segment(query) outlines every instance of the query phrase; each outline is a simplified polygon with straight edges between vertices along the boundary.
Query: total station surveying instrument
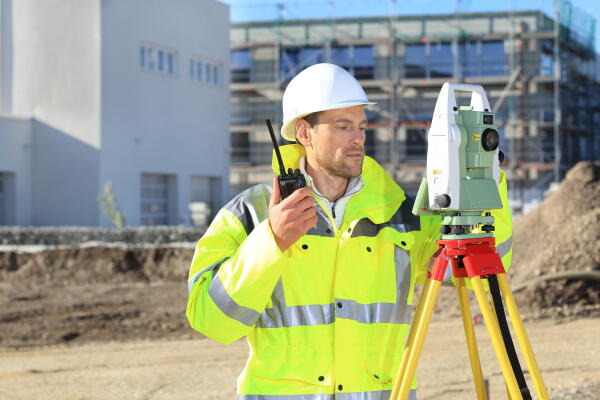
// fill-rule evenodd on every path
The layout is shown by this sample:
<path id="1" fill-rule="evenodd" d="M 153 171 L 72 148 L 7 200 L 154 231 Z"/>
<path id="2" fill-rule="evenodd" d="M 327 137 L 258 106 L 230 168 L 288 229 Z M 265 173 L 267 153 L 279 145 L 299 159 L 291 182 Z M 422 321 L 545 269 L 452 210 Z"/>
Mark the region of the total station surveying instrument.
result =
<path id="1" fill-rule="evenodd" d="M 414 215 L 440 215 L 442 219 L 441 237 L 417 307 L 416 313 L 407 338 L 406 346 L 390 400 L 407 399 L 439 291 L 448 267 L 451 266 L 460 306 L 471 365 L 478 400 L 487 399 L 466 287 L 465 278 L 469 280 L 475 294 L 504 377 L 510 400 L 532 399 L 510 335 L 503 306 L 502 295 L 539 399 L 545 400 L 549 398 L 519 312 L 507 280 L 500 256 L 495 249 L 494 219 L 489 210 L 502 208 L 498 187 L 502 154 L 498 151 L 499 139 L 495 119 L 483 88 L 478 85 L 444 83 L 438 97 L 428 137 L 427 172 L 421 183 L 413 209 Z M 458 107 L 454 91 L 472 92 L 470 106 Z M 488 282 L 493 303 L 488 302 L 483 283 L 484 278 Z"/>

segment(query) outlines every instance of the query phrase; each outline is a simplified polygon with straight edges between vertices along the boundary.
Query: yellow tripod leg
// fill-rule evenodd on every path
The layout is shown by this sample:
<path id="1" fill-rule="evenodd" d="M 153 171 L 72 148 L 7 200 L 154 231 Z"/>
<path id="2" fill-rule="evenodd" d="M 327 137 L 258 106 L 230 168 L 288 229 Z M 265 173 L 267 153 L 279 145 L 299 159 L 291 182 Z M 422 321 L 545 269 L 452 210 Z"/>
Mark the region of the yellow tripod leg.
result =
<path id="1" fill-rule="evenodd" d="M 503 342 L 499 326 L 495 316 L 492 311 L 490 304 L 487 299 L 480 277 L 476 276 L 471 279 L 472 285 L 480 307 L 491 340 L 508 388 L 511 399 L 518 400 L 522 400 L 522 397 Z"/>
<path id="2" fill-rule="evenodd" d="M 497 274 L 499 286 L 507 307 L 508 312 L 520 346 L 523 352 L 526 363 L 531 375 L 538 398 L 542 400 L 548 400 L 549 397 L 530 343 L 527 335 L 525 331 L 522 319 L 514 298 L 511 291 L 505 273 Z"/>
<path id="3" fill-rule="evenodd" d="M 456 286 L 458 298 L 460 306 L 463 323 L 468 349 L 477 397 L 478 400 L 487 400 L 485 389 L 485 386 L 478 350 L 470 307 L 467 293 L 464 281 L 464 278 L 456 278 Z"/>
<path id="4" fill-rule="evenodd" d="M 421 320 L 425 304 L 426 294 L 428 293 L 432 280 L 433 279 L 427 278 L 423 286 L 422 292 L 418 302 L 416 311 L 412 321 L 416 321 L 414 322 Z M 413 323 L 410 328 L 406 342 L 406 347 L 413 344 L 416 330 L 417 330 L 417 323 Z M 408 356 L 404 357 L 407 353 L 405 348 L 399 369 L 399 371 L 405 371 L 408 360 Z"/>
<path id="5" fill-rule="evenodd" d="M 413 319 L 413 327 L 415 330 L 413 334 L 409 333 L 412 340 L 408 342 L 405 348 L 401 363 L 405 368 L 399 370 L 390 398 L 390 400 L 407 400 L 410 388 L 411 388 L 418 361 L 425 339 L 426 335 L 441 285 L 440 281 L 431 280 L 423 294 L 423 299 L 424 303 L 420 312 L 420 319 Z M 421 306 L 419 303 L 418 312 Z"/>

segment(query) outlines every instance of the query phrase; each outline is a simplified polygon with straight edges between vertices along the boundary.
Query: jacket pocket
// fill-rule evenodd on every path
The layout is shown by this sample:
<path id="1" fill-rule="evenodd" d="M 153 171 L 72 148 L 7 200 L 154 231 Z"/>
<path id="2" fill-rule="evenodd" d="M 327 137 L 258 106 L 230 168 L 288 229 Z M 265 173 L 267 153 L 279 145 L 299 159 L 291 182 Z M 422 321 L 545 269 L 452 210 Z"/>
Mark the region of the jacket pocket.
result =
<path id="1" fill-rule="evenodd" d="M 382 384 L 391 384 L 394 377 L 392 375 L 394 363 L 394 356 L 387 354 L 382 354 L 370 357 L 364 362 L 364 368 L 369 377 L 372 382 Z"/>
<path id="2" fill-rule="evenodd" d="M 323 349 L 320 351 L 311 347 L 289 346 L 285 347 L 269 346 L 256 355 L 256 360 L 248 374 L 271 385 L 278 386 L 284 386 L 290 389 L 309 386 L 320 387 L 326 387 L 332 385 L 333 363 L 331 349 Z"/>

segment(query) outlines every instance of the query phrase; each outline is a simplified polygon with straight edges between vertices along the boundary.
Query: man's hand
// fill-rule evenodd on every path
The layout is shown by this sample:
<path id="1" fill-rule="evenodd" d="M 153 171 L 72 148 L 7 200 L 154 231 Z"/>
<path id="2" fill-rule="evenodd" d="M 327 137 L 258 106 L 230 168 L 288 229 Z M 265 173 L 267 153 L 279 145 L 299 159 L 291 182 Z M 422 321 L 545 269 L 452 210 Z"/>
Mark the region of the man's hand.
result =
<path id="1" fill-rule="evenodd" d="M 291 246 L 312 227 L 316 225 L 317 221 L 317 215 L 314 206 L 314 199 L 310 196 L 313 192 L 312 188 L 307 186 L 295 191 L 288 197 L 281 202 L 281 197 L 277 177 L 273 179 L 273 187 L 271 200 L 269 206 L 269 223 L 277 244 L 281 251 L 285 251 Z"/>

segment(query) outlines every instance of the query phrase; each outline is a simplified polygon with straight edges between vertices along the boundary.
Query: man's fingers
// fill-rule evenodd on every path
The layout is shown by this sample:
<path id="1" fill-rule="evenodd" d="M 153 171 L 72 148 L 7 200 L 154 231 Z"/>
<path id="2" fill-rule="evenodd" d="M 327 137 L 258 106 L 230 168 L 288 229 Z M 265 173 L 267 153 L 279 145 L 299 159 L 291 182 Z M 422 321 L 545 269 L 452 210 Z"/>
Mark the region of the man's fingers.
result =
<path id="1" fill-rule="evenodd" d="M 312 188 L 307 186 L 299 189 L 295 191 L 287 198 L 284 200 L 289 204 L 287 205 L 292 205 L 297 203 L 303 199 L 312 195 L 313 191 Z"/>
<path id="2" fill-rule="evenodd" d="M 294 207 L 296 209 L 302 211 L 304 211 L 314 207 L 315 200 L 311 197 L 306 197 L 297 203 Z"/>
<path id="3" fill-rule="evenodd" d="M 272 194 L 269 207 L 273 206 L 281 202 L 281 196 L 278 182 L 278 178 L 276 175 L 273 180 L 273 185 Z"/>
<path id="4" fill-rule="evenodd" d="M 300 219 L 304 222 L 317 218 L 317 215 L 316 210 L 312 209 L 308 209 L 302 212 L 302 213 L 299 218 Z"/>
<path id="5" fill-rule="evenodd" d="M 317 217 L 316 212 L 314 213 L 307 213 L 308 215 L 306 219 L 303 222 L 304 229 L 307 231 L 313 227 L 317 224 Z"/>

